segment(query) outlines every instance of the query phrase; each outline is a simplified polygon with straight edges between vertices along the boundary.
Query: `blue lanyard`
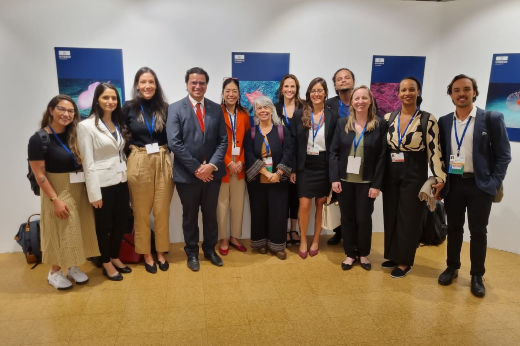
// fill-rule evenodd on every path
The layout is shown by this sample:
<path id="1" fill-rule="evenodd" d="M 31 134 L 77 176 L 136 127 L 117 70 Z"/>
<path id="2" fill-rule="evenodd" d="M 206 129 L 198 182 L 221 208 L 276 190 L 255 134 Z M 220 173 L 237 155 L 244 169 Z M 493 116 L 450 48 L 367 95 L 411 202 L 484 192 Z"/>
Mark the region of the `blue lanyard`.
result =
<path id="1" fill-rule="evenodd" d="M 285 104 L 283 106 L 284 115 L 288 126 L 290 126 L 289 119 L 287 115 Z M 294 115 L 294 110 L 293 113 Z"/>
<path id="2" fill-rule="evenodd" d="M 116 131 L 120 138 L 122 143 L 123 140 L 118 127 L 115 123 L 114 126 L 116 127 Z M 120 162 L 122 162 L 121 147 L 121 146 L 118 142 L 118 146 Z M 100 119 L 103 123 L 109 132 L 110 134 L 110 130 L 107 125 L 103 120 L 104 119 Z"/>
<path id="3" fill-rule="evenodd" d="M 457 150 L 457 155 L 458 157 L 460 153 L 460 149 L 465 136 L 466 132 L 471 121 L 471 117 L 469 117 L 468 121 L 464 129 L 460 142 L 459 142 L 456 123 L 456 118 L 454 115 L 454 129 L 456 141 L 458 147 Z"/>
<path id="4" fill-rule="evenodd" d="M 363 136 L 365 132 L 367 127 L 368 121 L 367 122 L 364 127 L 359 137 L 357 143 L 356 140 L 355 136 L 353 141 L 354 145 L 354 150 L 355 148 L 354 154 L 354 158 L 356 155 L 357 149 Z"/>
<path id="5" fill-rule="evenodd" d="M 263 141 L 266 147 L 266 157 L 270 156 L 269 155 L 269 152 L 270 146 L 266 141 L 264 135 Z M 262 132 L 260 128 L 260 126 L 258 126 L 259 131 L 262 136 L 263 136 Z M 272 130 L 273 126 L 271 129 Z"/>
<path id="6" fill-rule="evenodd" d="M 315 139 L 320 128 L 322 124 L 321 124 L 323 116 L 323 114 L 321 115 L 319 121 L 315 131 L 314 117 L 312 112 L 311 114 L 312 127 L 313 143 L 313 148 L 314 146 Z"/>
<path id="7" fill-rule="evenodd" d="M 51 130 L 53 134 L 58 141 L 62 146 L 68 153 L 73 159 L 74 161 L 74 167 L 77 168 L 78 166 L 77 160 L 76 159 L 74 155 L 67 146 L 64 145 L 55 132 L 51 126 L 50 124 L 49 127 Z"/>
<path id="8" fill-rule="evenodd" d="M 232 115 L 226 108 L 226 110 L 229 116 L 232 130 L 233 143 L 234 143 L 236 147 L 236 133 L 237 119 L 236 121 L 237 114 L 237 110 L 235 109 L 234 117 L 234 121 Z"/>
<path id="9" fill-rule="evenodd" d="M 410 120 L 407 126 L 404 131 L 402 136 L 401 137 L 400 128 L 400 118 L 401 112 L 399 112 L 397 119 L 397 125 L 398 143 L 398 149 L 400 149 L 402 141 L 402 140 L 405 136 L 408 129 L 408 128 L 414 119 L 417 114 L 419 110 L 418 108 Z"/>
<path id="10" fill-rule="evenodd" d="M 339 103 L 340 105 L 340 116 L 341 118 L 344 117 L 343 107 L 343 103 L 340 99 Z M 349 106 L 348 108 L 347 106 L 347 114 L 345 115 L 349 116 L 350 110 Z"/>
<path id="11" fill-rule="evenodd" d="M 153 139 L 153 134 L 155 123 L 155 115 L 153 115 L 152 120 L 152 124 L 151 129 L 146 117 L 142 104 L 141 107 L 141 108 L 144 120 L 145 120 L 149 133 L 151 138 Z"/>

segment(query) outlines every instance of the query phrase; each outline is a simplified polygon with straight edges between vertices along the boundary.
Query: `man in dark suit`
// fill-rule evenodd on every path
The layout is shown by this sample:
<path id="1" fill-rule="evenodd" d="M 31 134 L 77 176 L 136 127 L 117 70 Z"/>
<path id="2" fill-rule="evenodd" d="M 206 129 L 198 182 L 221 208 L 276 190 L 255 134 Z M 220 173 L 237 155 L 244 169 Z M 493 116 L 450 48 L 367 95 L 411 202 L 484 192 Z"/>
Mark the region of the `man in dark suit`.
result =
<path id="1" fill-rule="evenodd" d="M 216 210 L 222 177 L 226 175 L 224 159 L 228 144 L 225 121 L 220 105 L 209 100 L 204 97 L 209 79 L 208 73 L 201 68 L 196 67 L 188 70 L 185 76 L 186 85 L 189 95 L 169 106 L 166 126 L 168 145 L 174 156 L 174 167 L 173 176 L 183 208 L 183 232 L 186 245 L 184 249 L 188 257 L 188 267 L 194 271 L 198 271 L 200 267 L 198 259 L 199 249 L 198 243 L 199 239 L 198 216 L 200 206 L 203 218 L 203 238 L 202 249 L 205 257 L 217 266 L 222 266 L 223 262 L 215 251 L 218 235 Z"/>
<path id="2" fill-rule="evenodd" d="M 468 214 L 468 224 L 471 236 L 470 247 L 471 271 L 471 292 L 478 297 L 485 296 L 485 288 L 482 278 L 485 272 L 485 263 L 487 243 L 487 227 L 493 199 L 505 178 L 507 167 L 511 160 L 511 151 L 503 114 L 496 112 L 488 112 L 473 105 L 479 93 L 475 79 L 462 74 L 455 77 L 448 87 L 448 93 L 456 107 L 455 112 L 442 117 L 438 121 L 441 146 L 444 162 L 449 172 L 445 187 L 436 195 L 437 199 L 444 198 L 448 227 L 447 252 L 447 268 L 439 277 L 438 282 L 442 285 L 449 285 L 457 275 L 461 265 L 460 254 L 462 245 L 466 210 Z"/>

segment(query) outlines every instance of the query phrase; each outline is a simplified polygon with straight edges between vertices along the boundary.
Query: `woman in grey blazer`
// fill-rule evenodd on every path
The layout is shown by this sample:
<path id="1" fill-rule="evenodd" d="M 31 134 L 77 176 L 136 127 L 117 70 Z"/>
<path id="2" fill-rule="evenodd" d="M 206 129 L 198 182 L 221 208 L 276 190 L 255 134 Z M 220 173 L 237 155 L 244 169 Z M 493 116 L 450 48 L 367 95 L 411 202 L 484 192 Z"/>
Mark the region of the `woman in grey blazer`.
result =
<path id="1" fill-rule="evenodd" d="M 123 234 L 127 227 L 127 222 L 129 207 L 129 195 L 126 170 L 126 157 L 123 150 L 125 143 L 122 134 L 125 126 L 118 91 L 112 84 L 100 83 L 95 90 L 90 117 L 78 124 L 78 143 L 82 157 L 88 196 L 90 202 L 94 208 L 97 238 L 103 264 L 103 274 L 113 281 L 119 281 L 123 279 L 121 273 L 130 273 L 131 269 L 123 264 L 119 259 L 119 253 Z"/>

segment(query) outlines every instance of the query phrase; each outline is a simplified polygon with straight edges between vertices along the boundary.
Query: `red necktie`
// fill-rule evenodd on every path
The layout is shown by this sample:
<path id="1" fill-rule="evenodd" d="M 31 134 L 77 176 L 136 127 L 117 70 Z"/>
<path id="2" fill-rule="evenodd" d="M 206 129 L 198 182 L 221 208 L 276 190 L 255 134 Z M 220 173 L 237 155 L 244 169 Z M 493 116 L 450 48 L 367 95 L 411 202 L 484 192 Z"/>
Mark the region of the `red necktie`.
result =
<path id="1" fill-rule="evenodd" d="M 196 112 L 199 123 L 200 126 L 203 133 L 204 133 L 204 124 L 203 117 L 200 106 L 200 103 L 197 103 L 196 106 Z"/>

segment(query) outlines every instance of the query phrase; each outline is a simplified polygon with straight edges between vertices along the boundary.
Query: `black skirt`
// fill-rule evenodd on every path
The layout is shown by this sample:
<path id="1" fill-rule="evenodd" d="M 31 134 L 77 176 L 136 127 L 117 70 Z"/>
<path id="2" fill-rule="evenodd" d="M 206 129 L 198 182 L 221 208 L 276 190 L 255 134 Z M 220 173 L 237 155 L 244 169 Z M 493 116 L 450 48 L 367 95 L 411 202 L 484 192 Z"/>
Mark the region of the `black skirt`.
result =
<path id="1" fill-rule="evenodd" d="M 303 171 L 298 172 L 297 176 L 298 194 L 299 198 L 305 197 L 306 198 L 321 198 L 329 195 L 331 186 L 327 175 L 326 166 L 326 152 L 320 152 L 320 155 L 306 155 L 306 162 Z"/>

